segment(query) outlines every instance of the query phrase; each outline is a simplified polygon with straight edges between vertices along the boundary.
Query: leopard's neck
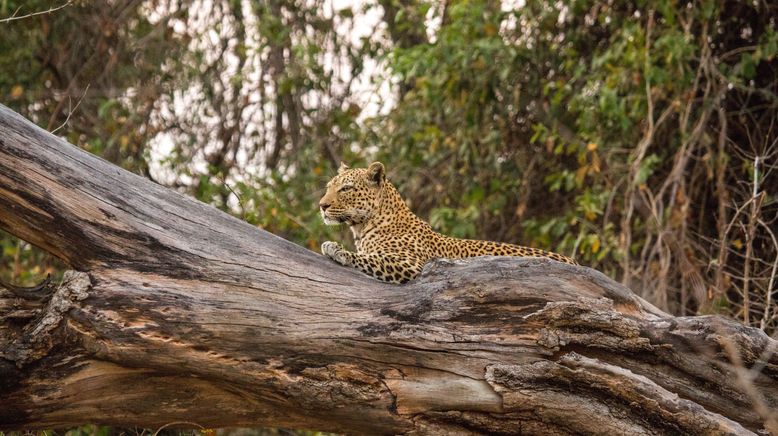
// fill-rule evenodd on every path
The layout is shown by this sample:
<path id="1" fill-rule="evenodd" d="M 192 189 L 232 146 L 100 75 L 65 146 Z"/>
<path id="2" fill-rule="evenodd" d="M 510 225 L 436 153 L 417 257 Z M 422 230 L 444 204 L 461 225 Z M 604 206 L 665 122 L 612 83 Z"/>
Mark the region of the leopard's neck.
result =
<path id="1" fill-rule="evenodd" d="M 395 187 L 387 181 L 379 194 L 373 214 L 366 222 L 350 226 L 355 242 L 358 247 L 361 242 L 377 233 L 385 234 L 388 233 L 404 233 L 421 230 L 429 228 L 428 224 L 416 216 L 408 207 Z"/>

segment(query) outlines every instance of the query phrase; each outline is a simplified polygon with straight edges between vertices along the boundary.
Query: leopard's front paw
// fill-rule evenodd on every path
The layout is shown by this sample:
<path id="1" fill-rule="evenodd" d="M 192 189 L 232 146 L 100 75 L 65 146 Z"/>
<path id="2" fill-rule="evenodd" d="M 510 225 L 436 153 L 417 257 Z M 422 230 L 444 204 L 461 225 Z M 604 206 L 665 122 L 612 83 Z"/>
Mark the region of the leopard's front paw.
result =
<path id="1" fill-rule="evenodd" d="M 327 241 L 321 244 L 321 252 L 328 257 L 341 264 L 346 265 L 347 263 L 345 258 L 342 254 L 345 250 L 341 245 L 335 242 Z"/>

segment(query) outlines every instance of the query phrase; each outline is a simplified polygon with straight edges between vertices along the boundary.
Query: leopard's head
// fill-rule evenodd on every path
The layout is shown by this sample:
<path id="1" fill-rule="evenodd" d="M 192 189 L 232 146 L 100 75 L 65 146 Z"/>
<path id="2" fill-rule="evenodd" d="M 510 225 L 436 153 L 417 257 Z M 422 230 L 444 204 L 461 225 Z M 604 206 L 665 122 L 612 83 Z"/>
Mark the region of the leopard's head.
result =
<path id="1" fill-rule="evenodd" d="M 377 198 L 385 181 L 385 169 L 382 163 L 374 162 L 366 168 L 358 168 L 350 169 L 345 164 L 341 164 L 338 174 L 328 182 L 325 194 L 319 202 L 320 211 L 325 223 L 331 225 L 344 224 L 353 225 L 365 223 L 373 214 L 377 203 Z"/>

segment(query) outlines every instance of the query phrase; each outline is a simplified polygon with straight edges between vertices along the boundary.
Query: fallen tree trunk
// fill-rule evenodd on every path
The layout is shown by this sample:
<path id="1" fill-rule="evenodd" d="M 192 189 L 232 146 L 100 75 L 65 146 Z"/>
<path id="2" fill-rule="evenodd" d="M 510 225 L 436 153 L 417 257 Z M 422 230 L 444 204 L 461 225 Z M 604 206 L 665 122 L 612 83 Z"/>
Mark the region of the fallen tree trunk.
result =
<path id="1" fill-rule="evenodd" d="M 492 258 L 432 263 L 419 279 L 403 287 L 380 283 L 200 203 L 120 169 L 58 139 L 0 105 L 0 227 L 60 257 L 74 268 L 61 283 L 36 290 L 0 289 L 0 429 L 39 429 L 77 425 L 87 422 L 126 426 L 275 426 L 370 434 L 507 433 L 544 434 L 748 434 L 765 428 L 777 434 L 774 411 L 778 408 L 778 359 L 775 342 L 760 331 L 717 317 L 671 317 L 595 270 L 540 259 Z"/>

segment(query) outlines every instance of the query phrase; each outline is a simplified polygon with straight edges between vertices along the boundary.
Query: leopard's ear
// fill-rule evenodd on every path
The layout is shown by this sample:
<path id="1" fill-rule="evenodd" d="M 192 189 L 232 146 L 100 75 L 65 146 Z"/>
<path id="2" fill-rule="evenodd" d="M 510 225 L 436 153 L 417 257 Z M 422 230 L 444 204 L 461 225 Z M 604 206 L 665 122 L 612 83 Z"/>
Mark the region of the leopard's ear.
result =
<path id="1" fill-rule="evenodd" d="M 343 162 L 342 161 L 338 170 L 338 174 L 340 174 L 349 169 L 349 167 Z"/>
<path id="2" fill-rule="evenodd" d="M 369 165 L 367 173 L 368 179 L 372 182 L 376 183 L 377 185 L 381 185 L 385 180 L 385 170 L 384 165 L 380 162 L 374 162 Z"/>

